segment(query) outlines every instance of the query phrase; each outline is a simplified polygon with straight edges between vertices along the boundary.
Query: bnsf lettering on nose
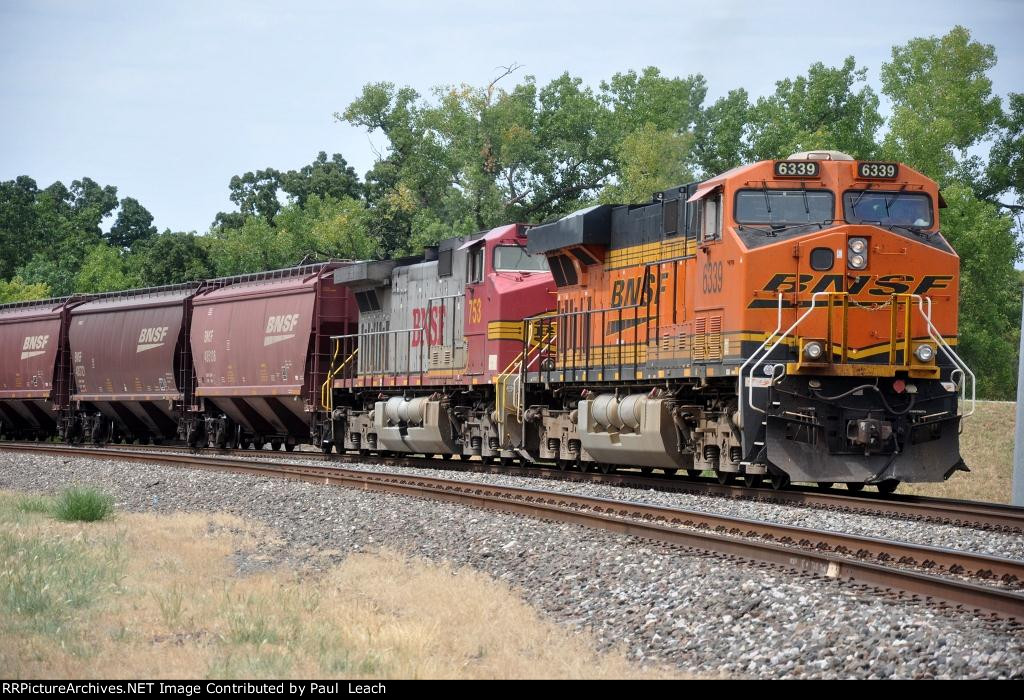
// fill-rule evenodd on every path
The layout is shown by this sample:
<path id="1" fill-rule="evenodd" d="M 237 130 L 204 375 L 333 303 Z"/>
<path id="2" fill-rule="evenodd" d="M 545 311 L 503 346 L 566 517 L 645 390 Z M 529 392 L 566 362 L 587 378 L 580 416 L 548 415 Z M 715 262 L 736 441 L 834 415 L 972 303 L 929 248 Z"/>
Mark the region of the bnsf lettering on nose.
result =
<path id="1" fill-rule="evenodd" d="M 162 327 L 144 328 L 140 333 L 138 343 L 140 344 L 159 343 L 164 341 L 169 327 Z"/>
<path id="2" fill-rule="evenodd" d="M 23 351 L 30 350 L 40 350 L 45 349 L 50 335 L 38 335 L 36 336 L 29 336 L 25 338 L 23 346 Z"/>
<path id="3" fill-rule="evenodd" d="M 288 333 L 294 330 L 299 320 L 299 314 L 288 314 L 268 317 L 265 333 L 269 334 L 274 333 Z"/>

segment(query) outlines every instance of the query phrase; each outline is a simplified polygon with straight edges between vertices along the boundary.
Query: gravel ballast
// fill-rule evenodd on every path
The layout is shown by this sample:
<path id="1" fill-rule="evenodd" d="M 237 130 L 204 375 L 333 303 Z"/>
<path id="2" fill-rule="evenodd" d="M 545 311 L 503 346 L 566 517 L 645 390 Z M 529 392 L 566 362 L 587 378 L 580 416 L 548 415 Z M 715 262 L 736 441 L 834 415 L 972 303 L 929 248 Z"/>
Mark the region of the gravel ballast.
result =
<path id="1" fill-rule="evenodd" d="M 798 506 L 697 494 L 647 490 L 595 483 L 585 483 L 478 472 L 353 463 L 335 463 L 339 467 L 386 473 L 411 474 L 494 485 L 528 488 L 698 511 L 713 514 L 849 534 L 890 539 L 911 543 L 1024 560 L 1024 535 L 957 525 L 948 525 L 883 515 L 869 515 L 831 510 L 810 506 Z M 332 465 L 322 461 L 287 458 L 287 461 L 321 467 Z"/>
<path id="2" fill-rule="evenodd" d="M 313 571 L 336 562 L 351 552 L 387 548 L 437 561 L 447 560 L 481 570 L 516 587 L 527 601 L 560 622 L 591 630 L 603 648 L 624 644 L 631 658 L 648 663 L 667 663 L 701 674 L 779 678 L 947 678 L 1024 677 L 1024 626 L 930 605 L 899 600 L 862 587 L 805 576 L 585 528 L 484 511 L 451 504 L 305 483 L 136 463 L 0 452 L 0 488 L 52 493 L 72 484 L 98 486 L 113 494 L 120 510 L 148 512 L 198 511 L 231 513 L 269 525 L 282 540 L 273 550 L 238 560 L 241 573 L 269 565 L 265 561 Z M 580 493 L 623 497 L 620 488 L 545 482 L 543 488 L 586 489 Z M 666 497 L 677 499 L 683 495 L 629 491 L 631 500 Z M 459 477 L 511 478 L 498 475 L 464 474 Z M 894 521 L 924 529 L 938 526 Z M 766 504 L 725 502 L 732 505 L 761 506 Z M 816 515 L 809 509 L 793 509 L 804 515 Z M 823 513 L 829 518 L 854 516 Z"/>

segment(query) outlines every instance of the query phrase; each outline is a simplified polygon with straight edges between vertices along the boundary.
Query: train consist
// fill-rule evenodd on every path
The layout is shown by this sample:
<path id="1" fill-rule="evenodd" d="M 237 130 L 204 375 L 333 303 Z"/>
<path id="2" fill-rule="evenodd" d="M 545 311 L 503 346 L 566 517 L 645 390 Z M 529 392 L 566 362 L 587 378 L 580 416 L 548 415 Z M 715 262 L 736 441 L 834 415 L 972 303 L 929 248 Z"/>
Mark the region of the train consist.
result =
<path id="1" fill-rule="evenodd" d="M 179 440 L 195 447 L 316 444 L 325 451 L 422 454 L 555 464 L 558 468 L 711 471 L 721 480 L 835 483 L 891 491 L 899 482 L 941 481 L 966 468 L 958 452 L 960 421 L 973 410 L 974 376 L 956 353 L 959 259 L 939 231 L 940 194 L 935 183 L 903 164 L 858 161 L 828 150 L 742 166 L 709 180 L 658 192 L 648 205 L 594 206 L 540 226 L 509 225 L 441 243 L 413 259 L 329 263 L 168 287 L 0 306 L 0 433 L 17 438 L 60 436 L 68 441 Z"/>

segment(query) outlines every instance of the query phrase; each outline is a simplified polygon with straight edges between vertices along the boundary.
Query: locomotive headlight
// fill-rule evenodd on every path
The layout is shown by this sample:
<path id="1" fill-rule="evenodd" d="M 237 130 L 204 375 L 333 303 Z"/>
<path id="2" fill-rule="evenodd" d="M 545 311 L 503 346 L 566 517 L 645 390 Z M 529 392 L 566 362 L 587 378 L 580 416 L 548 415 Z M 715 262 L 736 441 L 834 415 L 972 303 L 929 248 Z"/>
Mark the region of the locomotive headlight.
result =
<path id="1" fill-rule="evenodd" d="M 867 240 L 863 238 L 851 238 L 848 242 L 849 253 L 848 264 L 851 269 L 864 269 L 867 264 Z"/>
<path id="2" fill-rule="evenodd" d="M 935 353 L 934 349 L 931 345 L 925 344 L 917 346 L 914 352 L 915 357 L 922 363 L 928 363 L 933 360 Z"/>
<path id="3" fill-rule="evenodd" d="M 812 341 L 805 344 L 803 348 L 803 351 L 805 358 L 811 361 L 818 361 L 823 355 L 824 350 L 822 344 L 816 341 Z"/>

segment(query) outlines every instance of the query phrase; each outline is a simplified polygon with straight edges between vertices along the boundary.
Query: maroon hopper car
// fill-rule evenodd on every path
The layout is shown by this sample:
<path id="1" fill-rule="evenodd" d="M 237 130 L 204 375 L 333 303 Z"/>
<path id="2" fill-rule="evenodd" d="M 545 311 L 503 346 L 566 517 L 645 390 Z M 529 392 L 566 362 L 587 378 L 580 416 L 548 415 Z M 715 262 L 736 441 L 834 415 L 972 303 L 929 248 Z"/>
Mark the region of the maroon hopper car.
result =
<path id="1" fill-rule="evenodd" d="M 71 311 L 69 335 L 75 386 L 72 402 L 76 410 L 64 436 L 72 441 L 83 435 L 90 435 L 95 443 L 121 438 L 158 441 L 179 436 L 183 412 L 190 403 L 194 377 L 187 342 L 187 332 L 192 300 L 201 282 L 169 287 L 127 291 L 94 297 Z"/>
<path id="2" fill-rule="evenodd" d="M 43 437 L 55 434 L 60 410 L 67 407 L 69 388 L 66 378 L 69 361 L 67 343 L 67 319 L 70 309 L 81 300 L 65 298 L 11 304 L 0 307 L 0 433 L 10 437 Z"/>
<path id="3" fill-rule="evenodd" d="M 197 379 L 197 409 L 206 415 L 204 431 L 208 445 L 220 447 L 270 443 L 276 448 L 283 444 L 289 449 L 308 438 L 316 441 L 320 422 L 324 422 L 321 392 L 330 368 L 331 336 L 355 332 L 359 315 L 352 295 L 345 286 L 333 283 L 333 272 L 341 263 L 334 262 L 257 274 L 230 280 L 216 280 L 217 288 L 205 290 L 195 297 L 191 341 Z"/>

